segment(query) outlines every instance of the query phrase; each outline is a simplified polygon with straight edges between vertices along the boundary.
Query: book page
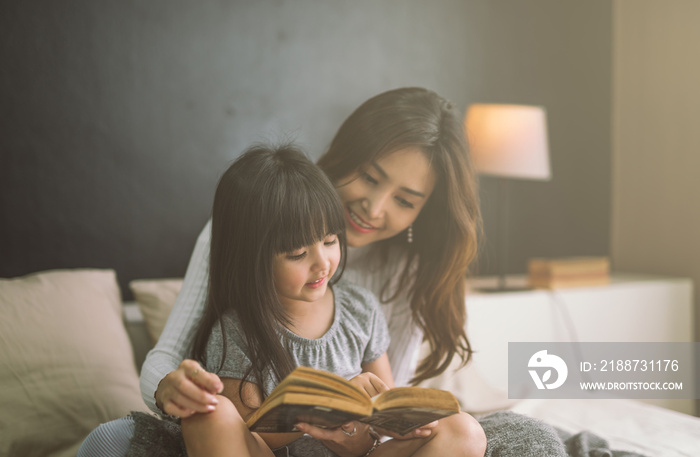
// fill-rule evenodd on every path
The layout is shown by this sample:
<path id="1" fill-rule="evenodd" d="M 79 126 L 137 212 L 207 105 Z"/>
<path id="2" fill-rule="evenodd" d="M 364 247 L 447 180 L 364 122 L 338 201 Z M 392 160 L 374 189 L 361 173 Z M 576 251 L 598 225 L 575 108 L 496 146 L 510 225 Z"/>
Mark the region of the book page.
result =
<path id="1" fill-rule="evenodd" d="M 422 407 L 435 409 L 459 411 L 459 404 L 454 395 L 447 391 L 437 389 L 418 387 L 398 387 L 385 392 L 377 396 L 373 400 L 374 409 L 383 410 L 400 407 Z"/>

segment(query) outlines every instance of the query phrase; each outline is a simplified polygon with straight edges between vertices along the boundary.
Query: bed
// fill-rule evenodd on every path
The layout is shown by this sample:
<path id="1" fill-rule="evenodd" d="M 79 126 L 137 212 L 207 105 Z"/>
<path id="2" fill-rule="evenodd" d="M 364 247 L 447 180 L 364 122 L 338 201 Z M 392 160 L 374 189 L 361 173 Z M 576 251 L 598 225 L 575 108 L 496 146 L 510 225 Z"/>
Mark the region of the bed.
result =
<path id="1" fill-rule="evenodd" d="M 516 291 L 497 293 L 481 292 L 495 286 L 495 278 L 480 278 L 473 281 L 466 301 L 468 314 L 467 332 L 475 352 L 470 366 L 458 370 L 455 363 L 442 375 L 424 384 L 455 392 L 464 408 L 477 414 L 486 414 L 495 410 L 510 410 L 540 419 L 569 435 L 587 431 L 605 439 L 612 450 L 634 452 L 642 455 L 675 457 L 700 456 L 700 418 L 694 416 L 697 404 L 695 399 L 634 400 L 630 399 L 508 399 L 508 342 L 578 341 L 631 342 L 693 342 L 693 283 L 688 279 L 647 275 L 614 273 L 608 285 L 555 290 L 524 290 L 526 277 L 509 277 L 510 284 Z"/>
<path id="2" fill-rule="evenodd" d="M 43 272 L 18 278 L 0 280 L 0 405 L 0 457 L 28 456 L 73 457 L 81 441 L 99 423 L 124 415 L 133 410 L 146 410 L 139 393 L 138 369 L 148 349 L 157 338 L 181 285 L 180 278 L 133 281 L 130 286 L 135 298 L 134 302 L 123 303 L 114 270 L 106 269 L 81 269 Z M 462 370 L 448 372 L 430 383 L 454 391 L 466 409 L 477 415 L 486 415 L 495 410 L 515 411 L 540 419 L 562 431 L 573 434 L 586 430 L 607 440 L 611 449 L 635 452 L 649 456 L 700 456 L 700 418 L 632 400 L 589 401 L 571 400 L 509 400 L 498 384 L 493 382 L 485 360 L 494 358 L 481 351 L 475 358 L 475 363 Z M 485 322 L 486 317 L 475 311 L 470 314 L 470 326 L 479 322 L 480 331 L 471 331 L 473 345 L 481 348 L 504 329 L 496 322 Z"/>

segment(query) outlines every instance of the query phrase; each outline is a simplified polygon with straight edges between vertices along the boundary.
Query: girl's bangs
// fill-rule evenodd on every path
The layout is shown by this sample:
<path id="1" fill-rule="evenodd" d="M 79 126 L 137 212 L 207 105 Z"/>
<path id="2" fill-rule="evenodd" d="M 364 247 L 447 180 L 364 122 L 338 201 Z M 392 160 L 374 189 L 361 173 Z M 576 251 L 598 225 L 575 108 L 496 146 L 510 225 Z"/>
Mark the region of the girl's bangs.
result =
<path id="1" fill-rule="evenodd" d="M 274 240 L 274 253 L 288 253 L 321 241 L 329 235 L 340 234 L 345 228 L 344 216 L 342 206 L 337 197 L 335 191 L 324 186 L 323 188 L 308 188 L 301 192 L 287 194 L 286 202 L 282 206 L 270 239 Z"/>

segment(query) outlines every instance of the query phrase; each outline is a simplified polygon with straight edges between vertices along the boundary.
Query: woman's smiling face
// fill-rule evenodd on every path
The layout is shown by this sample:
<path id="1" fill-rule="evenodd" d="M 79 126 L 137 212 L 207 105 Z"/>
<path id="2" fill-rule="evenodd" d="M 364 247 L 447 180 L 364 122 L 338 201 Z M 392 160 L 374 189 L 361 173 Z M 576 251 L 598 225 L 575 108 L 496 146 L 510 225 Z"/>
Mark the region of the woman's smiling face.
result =
<path id="1" fill-rule="evenodd" d="M 389 154 L 370 164 L 364 169 L 342 179 L 336 184 L 338 193 L 344 205 L 347 231 L 347 245 L 358 247 L 389 238 L 403 231 L 413 223 L 433 191 L 436 177 L 427 157 L 419 148 L 409 147 Z"/>

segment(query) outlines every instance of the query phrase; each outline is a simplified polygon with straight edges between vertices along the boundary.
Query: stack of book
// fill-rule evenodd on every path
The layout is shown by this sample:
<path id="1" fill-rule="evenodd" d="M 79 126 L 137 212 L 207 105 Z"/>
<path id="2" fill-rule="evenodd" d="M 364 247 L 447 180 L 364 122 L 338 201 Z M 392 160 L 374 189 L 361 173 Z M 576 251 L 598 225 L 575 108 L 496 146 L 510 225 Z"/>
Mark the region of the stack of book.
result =
<path id="1" fill-rule="evenodd" d="M 571 257 L 557 259 L 537 258 L 531 259 L 528 264 L 529 283 L 530 287 L 551 289 L 571 287 L 578 287 L 604 285 L 610 283 L 610 262 L 608 257 Z"/>

